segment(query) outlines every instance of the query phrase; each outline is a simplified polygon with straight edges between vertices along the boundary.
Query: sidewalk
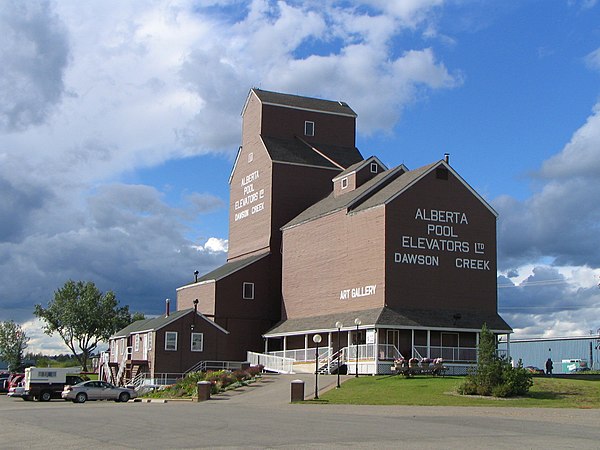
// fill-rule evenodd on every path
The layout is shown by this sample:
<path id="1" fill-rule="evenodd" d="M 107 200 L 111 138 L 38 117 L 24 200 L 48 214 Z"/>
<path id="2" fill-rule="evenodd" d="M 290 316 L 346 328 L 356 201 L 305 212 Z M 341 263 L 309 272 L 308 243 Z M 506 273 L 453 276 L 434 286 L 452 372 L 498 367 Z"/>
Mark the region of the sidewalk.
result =
<path id="1" fill-rule="evenodd" d="M 247 386 L 212 396 L 210 400 L 227 400 L 234 403 L 269 405 L 278 405 L 290 403 L 291 397 L 291 382 L 294 380 L 301 380 L 305 382 L 304 388 L 305 400 L 314 398 L 315 388 L 315 374 L 310 374 L 303 373 L 299 374 L 288 375 L 278 374 L 264 374 L 260 380 Z M 337 386 L 337 375 L 319 375 L 318 379 L 319 391 L 319 395 Z M 349 375 L 342 375 L 340 378 L 341 382 L 353 377 Z"/>

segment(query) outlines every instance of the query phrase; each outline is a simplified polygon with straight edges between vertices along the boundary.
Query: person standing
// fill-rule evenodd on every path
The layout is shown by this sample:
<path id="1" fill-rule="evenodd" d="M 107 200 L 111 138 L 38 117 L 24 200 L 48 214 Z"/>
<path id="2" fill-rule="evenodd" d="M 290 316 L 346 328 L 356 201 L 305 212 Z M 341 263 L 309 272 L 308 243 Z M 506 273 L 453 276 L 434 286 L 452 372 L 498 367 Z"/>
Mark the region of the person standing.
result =
<path id="1" fill-rule="evenodd" d="M 550 357 L 548 359 L 545 364 L 546 372 L 547 375 L 552 375 L 553 367 L 553 363 Z"/>

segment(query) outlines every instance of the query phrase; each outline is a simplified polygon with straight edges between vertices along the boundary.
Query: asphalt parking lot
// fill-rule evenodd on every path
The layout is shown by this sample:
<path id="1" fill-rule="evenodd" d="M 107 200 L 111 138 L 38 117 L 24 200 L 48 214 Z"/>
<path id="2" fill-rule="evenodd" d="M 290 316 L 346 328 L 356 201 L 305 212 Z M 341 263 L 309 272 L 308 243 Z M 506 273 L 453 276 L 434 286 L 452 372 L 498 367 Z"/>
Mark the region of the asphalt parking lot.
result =
<path id="1" fill-rule="evenodd" d="M 207 402 L 130 403 L 94 402 L 78 404 L 56 400 L 47 403 L 27 402 L 0 395 L 0 449 L 157 448 L 357 448 L 417 448 L 421 449 L 460 448 L 478 449 L 495 448 L 600 449 L 600 410 L 547 409 L 356 406 L 317 404 L 289 404 L 289 383 L 294 377 L 276 375 L 238 392 L 214 398 Z M 312 388 L 307 377 L 307 391 Z"/>

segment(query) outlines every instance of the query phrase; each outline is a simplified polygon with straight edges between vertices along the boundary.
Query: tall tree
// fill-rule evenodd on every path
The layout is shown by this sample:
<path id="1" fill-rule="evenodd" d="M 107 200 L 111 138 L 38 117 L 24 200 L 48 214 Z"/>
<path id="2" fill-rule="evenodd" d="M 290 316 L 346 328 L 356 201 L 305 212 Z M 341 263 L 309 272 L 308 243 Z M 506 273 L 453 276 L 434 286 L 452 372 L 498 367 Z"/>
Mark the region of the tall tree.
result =
<path id="1" fill-rule="evenodd" d="M 23 370 L 24 351 L 27 347 L 29 339 L 21 326 L 13 321 L 5 321 L 0 323 L 0 358 L 7 362 L 12 373 L 13 372 L 19 372 Z"/>
<path id="2" fill-rule="evenodd" d="M 128 306 L 118 307 L 118 302 L 114 293 L 110 291 L 104 294 L 91 282 L 76 281 L 68 280 L 63 287 L 55 291 L 53 299 L 48 303 L 48 307 L 44 308 L 40 305 L 35 305 L 34 314 L 45 322 L 44 332 L 50 336 L 57 332 L 82 366 L 83 371 L 87 371 L 88 360 L 92 352 L 96 349 L 99 342 L 106 341 L 115 332 L 131 323 L 131 318 Z"/>

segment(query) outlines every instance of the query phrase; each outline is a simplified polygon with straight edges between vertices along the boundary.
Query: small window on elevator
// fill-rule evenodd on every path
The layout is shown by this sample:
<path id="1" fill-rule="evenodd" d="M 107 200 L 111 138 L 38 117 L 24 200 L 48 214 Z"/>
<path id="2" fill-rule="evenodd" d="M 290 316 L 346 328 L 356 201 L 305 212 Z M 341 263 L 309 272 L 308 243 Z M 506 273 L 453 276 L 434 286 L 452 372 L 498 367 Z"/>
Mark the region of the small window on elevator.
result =
<path id="1" fill-rule="evenodd" d="M 346 189 L 348 186 L 348 178 L 346 177 L 344 178 L 342 178 L 341 183 L 341 187 L 342 189 Z"/>
<path id="2" fill-rule="evenodd" d="M 243 285 L 243 299 L 247 299 L 252 300 L 254 299 L 254 283 L 248 282 L 244 282 Z"/>
<path id="3" fill-rule="evenodd" d="M 378 173 L 378 169 L 379 167 L 377 163 L 371 163 L 370 168 L 371 173 Z"/>
<path id="4" fill-rule="evenodd" d="M 305 130 L 304 132 L 305 136 L 314 136 L 315 128 L 315 123 L 311 121 L 305 121 Z"/>

